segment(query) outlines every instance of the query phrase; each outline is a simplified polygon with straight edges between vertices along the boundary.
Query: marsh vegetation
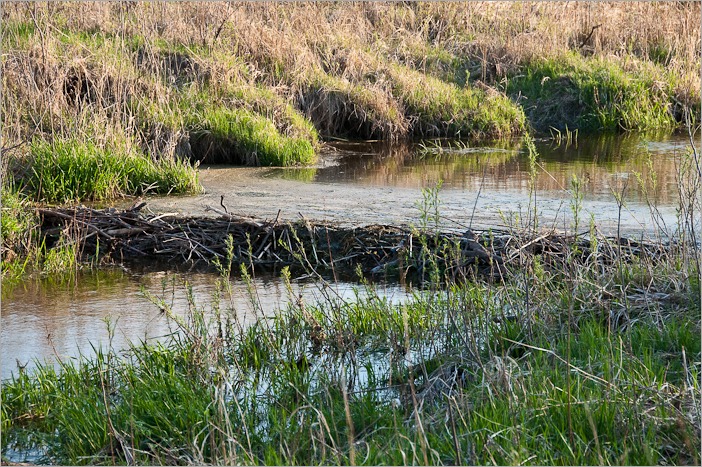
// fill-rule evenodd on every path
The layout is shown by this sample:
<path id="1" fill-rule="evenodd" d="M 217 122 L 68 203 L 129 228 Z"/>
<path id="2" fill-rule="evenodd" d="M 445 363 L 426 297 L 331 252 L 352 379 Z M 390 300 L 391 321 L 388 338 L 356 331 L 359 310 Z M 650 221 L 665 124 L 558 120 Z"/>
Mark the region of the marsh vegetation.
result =
<path id="1" fill-rule="evenodd" d="M 553 181 L 548 160 L 541 160 L 533 136 L 542 135 L 565 147 L 602 132 L 689 132 L 691 144 L 700 122 L 700 3 L 603 3 L 528 2 L 295 4 L 219 3 L 2 3 L 2 286 L 33 277 L 79 280 L 79 269 L 118 263 L 141 242 L 156 242 L 153 251 L 206 259 L 215 286 L 208 301 L 199 301 L 185 283 L 186 300 L 174 309 L 166 294 L 143 292 L 174 332 L 157 341 L 132 342 L 127 349 L 96 345 L 88 355 L 17 368 L 2 384 L 2 461 L 66 464 L 696 464 L 700 464 L 700 296 L 700 156 L 692 145 L 676 159 L 667 200 L 677 208 L 675 225 L 646 239 L 601 234 L 595 219 L 583 215 L 583 180 L 573 176 L 564 188 L 571 221 L 557 233 L 539 223 L 539 190 Z M 304 218 L 295 225 L 230 215 L 222 197 L 218 220 L 179 219 L 141 214 L 142 200 L 119 212 L 109 205 L 119 198 L 200 193 L 200 163 L 282 167 L 285 178 L 314 179 L 319 155 L 332 141 L 365 139 L 410 143 L 421 138 L 425 160 L 452 151 L 450 163 L 438 170 L 460 175 L 482 166 L 465 157 L 472 145 L 491 144 L 493 163 L 502 166 L 523 150 L 528 177 L 514 182 L 529 189 L 523 210 L 498 230 L 441 232 L 441 180 L 420 192 L 417 221 L 376 244 Z M 289 299 L 280 309 L 264 309 L 254 287 L 263 261 L 276 263 Z M 662 219 L 657 203 L 660 163 L 649 158 L 636 168 L 641 197 L 653 219 Z M 234 304 L 231 276 L 243 282 L 258 319 L 243 322 Z M 390 301 L 375 287 L 378 278 L 401 282 L 409 297 L 400 303 Z M 317 280 L 323 299 L 309 302 L 292 285 L 300 275 Z M 350 300 L 328 285 L 342 275 L 358 284 L 359 293 Z M 627 202 L 622 191 L 610 190 L 620 221 Z M 114 336 L 114 323 L 106 322 L 108 336 Z"/>

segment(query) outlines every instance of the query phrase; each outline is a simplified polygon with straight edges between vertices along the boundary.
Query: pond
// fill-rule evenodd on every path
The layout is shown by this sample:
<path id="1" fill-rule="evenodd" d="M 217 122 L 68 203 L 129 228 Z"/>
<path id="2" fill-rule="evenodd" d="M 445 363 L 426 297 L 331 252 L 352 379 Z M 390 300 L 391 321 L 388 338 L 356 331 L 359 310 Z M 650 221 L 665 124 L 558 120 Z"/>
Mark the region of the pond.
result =
<path id="1" fill-rule="evenodd" d="M 208 207 L 222 209 L 221 202 L 231 212 L 265 218 L 329 220 L 344 224 L 418 224 L 422 214 L 416 203 L 422 199 L 422 190 L 443 183 L 440 191 L 442 227 L 475 228 L 501 227 L 516 220 L 515 214 L 527 215 L 531 178 L 527 152 L 521 142 L 480 147 L 443 141 L 420 144 L 390 146 L 379 143 L 333 143 L 322 154 L 318 166 L 311 168 L 253 168 L 203 167 L 201 179 L 207 193 L 197 196 L 148 199 L 148 207 L 154 211 L 216 216 Z M 106 319 L 115 324 L 112 344 L 119 349 L 128 348 L 128 342 L 161 338 L 173 331 L 157 306 L 145 297 L 144 290 L 172 305 L 176 313 L 187 314 L 186 281 L 191 287 L 196 304 L 207 307 L 215 290 L 216 276 L 208 273 L 188 273 L 125 265 L 111 270 L 83 273 L 67 283 L 34 279 L 10 288 L 3 287 L 1 342 L 1 378 L 8 378 L 20 365 L 32 368 L 35 359 L 71 358 L 110 342 Z M 689 147 L 687 136 L 646 139 L 636 135 L 580 138 L 576 144 L 556 145 L 549 141 L 537 141 L 536 195 L 540 226 L 570 229 L 573 175 L 579 179 L 583 198 L 581 219 L 587 224 L 592 219 L 604 233 L 616 233 L 619 221 L 623 233 L 633 235 L 652 234 L 658 221 L 671 228 L 676 221 L 678 163 Z M 231 304 L 241 322 L 249 322 L 288 304 L 290 297 L 281 278 L 254 278 L 253 297 L 247 284 L 234 278 L 230 282 L 233 300 Z M 325 285 L 307 282 L 294 282 L 293 293 L 313 302 L 324 298 Z M 409 293 L 397 285 L 379 285 L 379 291 L 394 300 L 404 300 Z M 354 299 L 356 286 L 344 282 L 333 285 L 335 293 L 346 299 Z M 614 193 L 623 193 L 624 204 L 620 213 Z M 653 219 L 651 205 L 656 207 L 658 215 Z"/>

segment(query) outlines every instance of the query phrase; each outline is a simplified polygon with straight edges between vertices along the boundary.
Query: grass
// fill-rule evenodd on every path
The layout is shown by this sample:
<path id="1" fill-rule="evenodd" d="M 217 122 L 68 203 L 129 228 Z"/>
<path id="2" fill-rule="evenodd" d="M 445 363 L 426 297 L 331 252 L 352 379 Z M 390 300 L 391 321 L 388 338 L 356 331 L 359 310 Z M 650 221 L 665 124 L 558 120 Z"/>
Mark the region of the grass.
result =
<path id="1" fill-rule="evenodd" d="M 93 119 L 108 127 L 121 126 L 140 147 L 154 158 L 180 156 L 202 159 L 187 148 L 191 132 L 202 132 L 203 127 L 182 124 L 204 116 L 219 121 L 210 133 L 225 133 L 221 146 L 237 141 L 243 162 L 269 164 L 307 164 L 317 146 L 317 132 L 326 138 L 353 137 L 395 140 L 419 136 L 457 136 L 475 138 L 509 138 L 525 132 L 525 116 L 536 130 L 560 129 L 674 129 L 682 126 L 682 111 L 699 109 L 698 56 L 699 31 L 692 27 L 699 6 L 654 5 L 578 6 L 567 16 L 559 5 L 494 3 L 484 10 L 472 4 L 461 10 L 454 5 L 296 6 L 288 10 L 268 6 L 248 7 L 220 4 L 156 8 L 142 3 L 124 9 L 85 5 L 39 8 L 35 13 L 15 6 L 8 7 L 2 41 L 7 54 L 3 66 L 4 137 L 10 145 L 36 137 L 47 140 L 85 131 L 79 115 L 88 106 Z M 242 139 L 218 123 L 224 116 L 232 118 L 236 127 L 242 119 L 251 121 L 247 128 L 262 129 L 274 143 L 253 145 L 281 148 L 285 155 L 255 157 L 245 130 Z M 195 94 L 213 103 L 211 109 L 190 115 L 190 96 Z M 238 118 L 229 112 L 249 112 L 255 115 Z M 187 24 L 182 9 L 197 19 Z M 635 18 L 662 18 L 666 21 L 639 21 Z M 172 110 L 142 112 L 167 106 Z"/>
<path id="2" fill-rule="evenodd" d="M 288 137 L 280 133 L 272 122 L 263 116 L 241 108 L 214 107 L 203 104 L 185 117 L 185 125 L 189 128 L 191 143 L 195 156 L 209 163 L 238 163 L 243 165 L 266 166 L 289 166 L 299 164 L 310 164 L 316 160 L 315 150 L 311 140 L 300 137 Z"/>
<path id="3" fill-rule="evenodd" d="M 38 216 L 34 208 L 35 203 L 28 199 L 25 194 L 13 188 L 4 187 L 2 193 L 2 214 L 0 218 L 2 222 L 2 245 L 1 258 L 3 292 L 12 290 L 13 286 L 17 285 L 34 273 L 44 276 L 53 276 L 58 280 L 65 281 L 75 277 L 77 269 L 94 266 L 81 261 L 81 256 L 77 242 L 72 239 L 72 232 L 61 232 L 55 244 L 48 246 L 46 240 L 40 237 Z"/>
<path id="4" fill-rule="evenodd" d="M 304 73 L 302 77 L 289 77 L 290 82 L 301 82 L 302 92 L 301 107 L 323 136 L 330 137 L 396 140 L 407 135 L 409 131 L 408 123 L 405 118 L 400 104 L 387 89 L 370 83 L 358 83 L 321 71 Z"/>
<path id="5" fill-rule="evenodd" d="M 4 285 L 24 275 L 29 266 L 31 254 L 35 249 L 38 220 L 32 210 L 30 201 L 15 188 L 8 183 L 3 183 L 1 190 L 1 200 L 0 204 L 2 211 L 0 217 L 0 231 L 2 238 L 0 245 L 0 256 L 2 260 L 2 277 Z"/>
<path id="6" fill-rule="evenodd" d="M 3 184 L 1 194 L 2 215 L 0 217 L 2 237 L 3 254 L 3 258 L 7 257 L 9 250 L 13 250 L 15 255 L 20 251 L 26 250 L 31 242 L 32 229 L 37 222 L 30 209 L 28 200 L 17 190 L 7 184 Z"/>
<path id="7" fill-rule="evenodd" d="M 594 246 L 587 255 L 575 248 L 560 259 L 522 249 L 504 283 L 447 283 L 435 252 L 425 249 L 422 276 L 433 280 L 406 303 L 393 305 L 369 288 L 370 298 L 344 302 L 330 294 L 321 303 L 294 303 L 271 317 L 244 328 L 227 304 L 227 280 L 208 311 L 191 301 L 183 321 L 163 302 L 155 301 L 180 331 L 160 344 L 135 344 L 126 355 L 111 349 L 56 366 L 43 364 L 2 383 L 2 453 L 28 454 L 34 461 L 68 464 L 700 464 L 700 289 L 697 245 L 686 238 L 663 256 L 606 262 Z M 6 5 L 3 22 L 3 144 L 14 149 L 2 193 L 3 276 L 28 264 L 6 258 L 39 247 L 28 203 L 108 199 L 129 194 L 197 191 L 197 174 L 183 159 L 210 156 L 221 161 L 268 165 L 295 165 L 313 162 L 319 137 L 371 137 L 392 140 L 416 136 L 513 137 L 530 125 L 539 129 L 639 130 L 680 128 L 682 108 L 690 108 L 699 122 L 699 4 L 560 5 L 540 3 L 311 5 L 150 4 L 88 4 Z M 48 272 L 75 267 L 76 249 L 66 237 L 57 246 L 35 256 Z M 694 234 L 694 202 L 681 207 L 681 235 Z M 436 194 L 428 193 L 423 228 L 431 225 Z M 617 248 L 605 238 L 594 237 L 601 248 Z"/>
<path id="8" fill-rule="evenodd" d="M 122 196 L 149 193 L 165 194 L 194 192 L 200 190 L 196 172 L 186 163 L 169 160 L 155 161 L 137 154 L 123 154 L 107 148 L 101 148 L 91 141 L 61 140 L 50 143 L 36 140 L 31 147 L 30 172 L 24 180 L 27 192 L 36 200 L 52 203 L 62 203 L 78 200 L 103 200 Z"/>
<path id="9" fill-rule="evenodd" d="M 526 71 L 509 81 L 508 92 L 515 97 L 519 93 L 525 100 L 525 107 L 533 125 L 541 129 L 555 128 L 561 130 L 578 128 L 587 131 L 610 131 L 627 130 L 646 131 L 666 129 L 674 129 L 682 118 L 672 97 L 672 84 L 665 69 L 659 66 L 651 65 L 645 67 L 641 64 L 637 67 L 630 64 L 631 71 L 627 71 L 617 60 L 598 58 L 585 58 L 573 52 L 560 58 L 539 58 L 526 65 Z"/>
<path id="10" fill-rule="evenodd" d="M 30 144 L 26 155 L 12 154 L 7 158 L 7 168 L 2 187 L 2 281 L 15 281 L 29 273 L 56 274 L 75 271 L 78 267 L 79 252 L 69 233 L 62 233 L 58 245 L 47 245 L 39 235 L 40 221 L 34 207 L 39 203 L 63 203 L 112 200 L 121 197 L 148 194 L 181 194 L 201 191 L 196 170 L 186 161 L 167 158 L 155 160 L 138 152 L 129 152 L 130 148 L 105 145 L 86 138 L 75 137 L 48 141 L 37 139 Z"/>
<path id="11" fill-rule="evenodd" d="M 417 132 L 424 135 L 437 136 L 468 137 L 473 139 L 504 138 L 524 133 L 525 118 L 522 111 L 511 102 L 507 97 L 496 92 L 492 95 L 467 85 L 462 89 L 451 83 L 447 83 L 438 79 L 398 65 L 391 68 L 389 74 L 392 78 L 394 92 L 399 95 L 412 115 L 417 115 Z"/>

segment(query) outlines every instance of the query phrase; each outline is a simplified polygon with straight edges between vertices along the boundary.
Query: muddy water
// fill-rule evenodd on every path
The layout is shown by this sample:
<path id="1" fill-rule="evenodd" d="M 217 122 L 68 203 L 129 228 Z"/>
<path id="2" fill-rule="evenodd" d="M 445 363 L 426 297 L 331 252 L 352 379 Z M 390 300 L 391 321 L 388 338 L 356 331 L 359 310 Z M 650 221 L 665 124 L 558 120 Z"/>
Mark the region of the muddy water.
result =
<path id="1" fill-rule="evenodd" d="M 32 280 L 11 288 L 3 287 L 0 338 L 0 367 L 2 380 L 18 372 L 18 364 L 31 370 L 35 365 L 35 359 L 53 361 L 57 359 L 69 360 L 81 354 L 94 355 L 93 345 L 104 348 L 110 343 L 107 321 L 114 325 L 112 344 L 115 349 L 127 349 L 130 343 L 162 339 L 175 330 L 174 326 L 144 292 L 164 301 L 176 315 L 186 318 L 189 310 L 186 282 L 190 286 L 197 306 L 207 312 L 211 310 L 212 298 L 216 288 L 214 275 L 205 273 L 177 273 L 171 272 L 122 269 L 81 274 L 77 279 L 60 282 L 48 280 Z M 253 295 L 245 283 L 237 279 L 230 280 L 232 294 L 224 296 L 221 309 L 234 309 L 233 315 L 244 325 L 285 307 L 291 300 L 282 279 L 264 278 L 253 280 Z M 356 300 L 355 289 L 362 295 L 366 292 L 349 283 L 336 283 L 328 287 L 313 283 L 292 282 L 294 298 L 300 295 L 310 304 L 332 300 Z M 376 291 L 394 302 L 407 298 L 407 293 L 398 286 L 378 285 Z"/>
<path id="2" fill-rule="evenodd" d="M 440 201 L 444 227 L 472 224 L 474 228 L 504 227 L 525 222 L 528 209 L 531 178 L 527 151 L 521 142 L 485 147 L 436 148 L 437 141 L 423 144 L 387 146 L 379 143 L 336 143 L 323 153 L 316 168 L 261 168 L 203 167 L 200 178 L 207 193 L 192 197 L 150 199 L 149 207 L 156 212 L 176 212 L 184 214 L 215 215 L 208 207 L 220 208 L 221 195 L 229 212 L 265 218 L 298 219 L 301 215 L 309 219 L 334 221 L 343 224 L 418 224 L 421 216 L 417 203 L 422 197 L 422 189 L 434 187 L 441 181 Z M 657 222 L 669 226 L 676 223 L 675 210 L 678 194 L 676 186 L 677 168 L 689 145 L 686 136 L 648 140 L 636 135 L 603 137 L 581 137 L 576 144 L 556 145 L 549 141 L 536 141 L 539 154 L 536 169 L 536 204 L 540 225 L 544 227 L 569 228 L 573 217 L 573 176 L 578 178 L 583 199 L 580 218 L 589 222 L 591 215 L 602 232 L 616 234 L 617 227 L 629 234 L 652 233 L 657 225 L 651 214 L 651 204 L 658 208 Z M 624 202 L 621 212 L 616 200 L 620 194 Z"/>

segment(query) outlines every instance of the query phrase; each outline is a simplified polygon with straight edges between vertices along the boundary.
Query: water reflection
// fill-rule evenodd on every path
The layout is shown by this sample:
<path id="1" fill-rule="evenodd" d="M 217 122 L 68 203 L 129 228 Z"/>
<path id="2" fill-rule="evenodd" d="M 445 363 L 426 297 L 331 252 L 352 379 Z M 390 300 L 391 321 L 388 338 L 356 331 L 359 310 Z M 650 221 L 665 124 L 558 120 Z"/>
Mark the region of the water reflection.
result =
<path id="1" fill-rule="evenodd" d="M 115 324 L 115 331 L 111 344 L 117 349 L 127 349 L 129 343 L 163 338 L 175 330 L 158 307 L 145 297 L 143 290 L 163 300 L 181 317 L 187 316 L 189 306 L 187 281 L 197 307 L 209 310 L 216 287 L 216 277 L 210 274 L 117 269 L 84 273 L 70 281 L 54 281 L 47 279 L 26 281 L 10 289 L 3 287 L 2 308 L 2 328 L 0 332 L 1 378 L 5 379 L 18 371 L 17 364 L 31 368 L 35 365 L 34 359 L 68 359 L 78 356 L 80 352 L 91 356 L 94 351 L 92 346 L 105 347 L 110 340 L 106 320 Z M 238 319 L 244 325 L 287 306 L 291 298 L 282 279 L 268 277 L 254 280 L 251 289 L 242 280 L 232 279 L 229 283 L 232 289 L 231 300 L 228 295 L 223 296 L 222 309 L 234 310 L 233 318 Z M 312 304 L 332 299 L 356 300 L 356 286 L 346 283 L 333 284 L 329 287 L 309 282 L 293 282 L 292 286 L 294 298 L 302 295 L 305 301 Z M 404 299 L 407 295 L 400 287 L 379 285 L 377 290 L 394 302 Z"/>
<path id="2" fill-rule="evenodd" d="M 528 192 L 530 177 L 527 151 L 521 141 L 502 143 L 488 147 L 474 147 L 447 141 L 434 141 L 421 144 L 349 143 L 335 143 L 331 152 L 324 154 L 322 166 L 315 168 L 270 169 L 264 176 L 307 182 L 421 188 L 433 186 L 441 180 L 445 190 L 482 191 L 487 195 L 492 191 L 511 191 L 522 195 Z M 551 140 L 535 141 L 539 153 L 536 186 L 540 192 L 557 196 L 569 193 L 573 176 L 580 180 L 583 194 L 590 200 L 613 200 L 613 192 L 624 193 L 625 199 L 632 202 L 653 202 L 667 205 L 676 204 L 678 194 L 676 180 L 680 158 L 686 153 L 690 143 L 686 136 L 660 137 L 649 141 L 641 135 L 606 135 L 581 137 L 575 144 L 556 144 Z"/>

